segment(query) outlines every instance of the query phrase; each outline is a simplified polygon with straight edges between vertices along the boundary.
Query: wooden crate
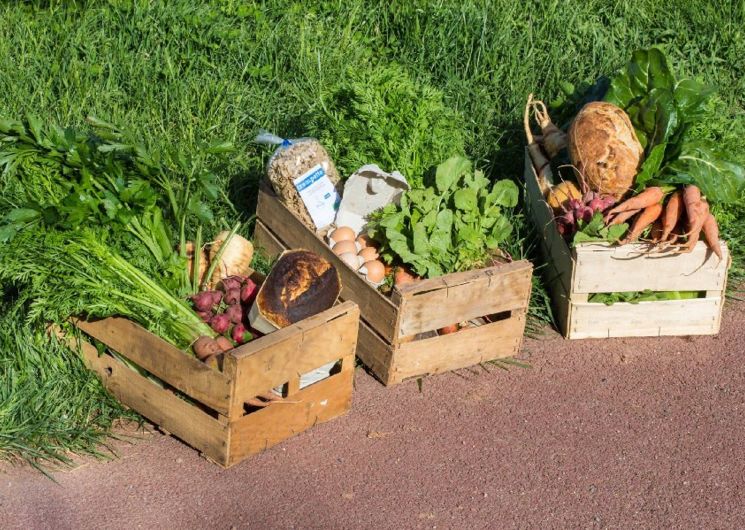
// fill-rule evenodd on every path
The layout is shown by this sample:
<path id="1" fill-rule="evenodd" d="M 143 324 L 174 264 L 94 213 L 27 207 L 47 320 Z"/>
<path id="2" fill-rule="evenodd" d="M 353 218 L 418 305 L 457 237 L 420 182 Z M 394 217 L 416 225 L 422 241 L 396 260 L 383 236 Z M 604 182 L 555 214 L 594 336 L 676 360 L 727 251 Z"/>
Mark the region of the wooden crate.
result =
<path id="1" fill-rule="evenodd" d="M 720 243 L 724 258 L 721 262 L 709 251 L 704 242 L 699 242 L 693 252 L 688 254 L 650 254 L 647 244 L 628 244 L 622 246 L 592 243 L 583 243 L 570 248 L 557 230 L 550 207 L 546 203 L 539 189 L 535 170 L 526 151 L 525 166 L 526 200 L 527 209 L 540 235 L 540 245 L 545 263 L 544 276 L 549 286 L 556 318 L 562 333 L 567 339 L 689 335 L 711 335 L 719 332 L 730 259 L 726 243 Z M 687 300 L 605 304 L 588 302 L 589 296 L 596 293 L 646 291 L 698 291 L 706 294 L 699 298 Z"/>
<path id="2" fill-rule="evenodd" d="M 86 364 L 100 376 L 104 385 L 118 399 L 166 431 L 178 437 L 221 466 L 227 467 L 316 425 L 344 414 L 350 409 L 353 382 L 354 358 L 358 332 L 359 309 L 353 302 L 345 302 L 320 314 L 252 341 L 224 354 L 220 369 L 213 369 L 129 320 L 122 318 L 109 318 L 97 321 L 74 321 L 75 325 L 87 335 L 95 339 L 166 384 L 161 385 L 135 371 L 109 352 L 99 356 L 96 348 L 83 336 L 81 347 Z M 250 412 L 244 406 L 244 401 L 283 384 L 285 400 Z M 299 376 L 333 361 L 338 361 L 331 376 L 299 390 Z"/>
<path id="3" fill-rule="evenodd" d="M 519 351 L 522 340 L 531 285 L 532 265 L 524 260 L 478 270 L 447 275 L 410 284 L 401 289 L 395 289 L 390 298 L 382 294 L 336 256 L 322 239 L 307 227 L 281 203 L 267 184 L 263 182 L 259 192 L 254 243 L 273 256 L 288 248 L 303 248 L 316 252 L 336 265 L 342 279 L 342 299 L 355 301 L 359 305 L 361 314 L 357 356 L 386 385 L 398 383 L 408 378 L 438 373 L 469 366 L 493 359 L 513 356 Z M 457 322 L 473 321 L 473 326 L 450 335 L 437 336 L 435 330 Z M 499 315 L 490 324 L 477 319 L 486 315 Z"/>

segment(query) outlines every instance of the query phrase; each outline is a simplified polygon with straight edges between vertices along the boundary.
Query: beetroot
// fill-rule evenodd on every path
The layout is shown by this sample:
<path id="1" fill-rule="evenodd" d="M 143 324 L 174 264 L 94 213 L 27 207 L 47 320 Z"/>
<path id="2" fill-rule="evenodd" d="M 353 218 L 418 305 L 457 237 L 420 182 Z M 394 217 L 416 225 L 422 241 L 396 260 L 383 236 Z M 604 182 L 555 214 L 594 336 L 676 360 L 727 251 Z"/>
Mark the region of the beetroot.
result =
<path id="1" fill-rule="evenodd" d="M 233 289 L 240 289 L 245 277 L 233 275 L 222 279 L 219 287 L 226 293 Z"/>
<path id="2" fill-rule="evenodd" d="M 211 319 L 209 323 L 212 329 L 216 332 L 220 334 L 224 333 L 229 329 L 231 321 L 228 315 L 223 313 L 223 314 L 216 315 Z"/>
<path id="3" fill-rule="evenodd" d="M 231 322 L 236 324 L 241 322 L 243 318 L 243 309 L 240 304 L 236 304 L 229 306 L 225 313 L 229 318 Z"/>
<path id="4" fill-rule="evenodd" d="M 229 305 L 236 304 L 240 302 L 240 288 L 234 288 L 227 291 L 223 298 L 224 302 Z"/>
<path id="5" fill-rule="evenodd" d="M 219 303 L 219 298 L 215 302 L 215 297 L 214 293 L 221 294 L 214 291 L 204 291 L 192 296 L 191 300 L 194 306 L 197 311 L 203 311 L 205 312 L 213 310 L 213 307 Z"/>
<path id="6" fill-rule="evenodd" d="M 215 290 L 216 291 L 208 291 L 211 293 L 212 297 L 213 306 L 218 306 L 221 302 L 223 298 L 223 294 L 219 291 Z"/>
<path id="7" fill-rule="evenodd" d="M 233 327 L 231 335 L 233 340 L 238 344 L 243 344 L 253 339 L 252 333 L 248 331 L 242 323 L 238 323 Z"/>
<path id="8" fill-rule="evenodd" d="M 210 311 L 197 311 L 197 313 L 204 322 L 209 322 L 213 315 L 214 314 Z"/>
<path id="9" fill-rule="evenodd" d="M 240 298 L 242 302 L 247 304 L 252 302 L 256 296 L 258 289 L 258 285 L 249 278 L 247 278 L 244 284 L 241 289 L 240 294 Z"/>

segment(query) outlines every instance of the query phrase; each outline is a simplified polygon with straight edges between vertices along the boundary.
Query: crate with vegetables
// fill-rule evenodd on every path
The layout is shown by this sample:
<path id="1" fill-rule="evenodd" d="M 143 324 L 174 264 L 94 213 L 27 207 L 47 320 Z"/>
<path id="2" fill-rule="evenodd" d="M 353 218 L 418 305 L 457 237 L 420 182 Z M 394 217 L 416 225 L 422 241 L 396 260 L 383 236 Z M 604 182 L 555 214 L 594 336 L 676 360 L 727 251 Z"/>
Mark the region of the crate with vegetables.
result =
<path id="1" fill-rule="evenodd" d="M 634 52 L 631 61 L 608 80 L 600 80 L 582 94 L 568 90 L 568 99 L 555 107 L 558 115 L 564 112 L 569 123 L 565 129 L 554 124 L 544 103 L 529 96 L 523 119 L 527 140 L 525 176 L 527 206 L 539 234 L 557 321 L 566 338 L 716 334 L 719 330 L 730 258 L 726 243 L 720 240 L 715 208 L 739 200 L 745 186 L 745 169 L 731 162 L 711 143 L 693 137 L 692 130 L 702 114 L 702 108 L 712 89 L 691 79 L 677 79 L 661 49 L 652 48 Z"/>
<path id="2" fill-rule="evenodd" d="M 292 247 L 308 248 L 336 264 L 342 279 L 342 299 L 355 301 L 360 307 L 361 317 L 357 356 L 386 385 L 398 383 L 405 379 L 457 369 L 493 359 L 514 356 L 521 344 L 531 286 L 532 265 L 524 260 L 513 261 L 500 247 L 512 231 L 506 212 L 518 201 L 518 190 L 510 180 L 492 183 L 465 158 L 456 155 L 439 165 L 429 176 L 412 179 L 413 188 L 399 172 L 386 173 L 374 164 L 361 167 L 342 183 L 327 153 L 317 141 L 306 139 L 297 142 L 285 141 L 268 163 L 268 181 L 261 184 L 254 241 L 273 255 Z M 326 174 L 327 181 L 313 190 L 318 174 Z"/>
<path id="3" fill-rule="evenodd" d="M 353 302 L 336 303 L 341 288 L 339 274 L 331 262 L 307 250 L 286 251 L 265 276 L 252 271 L 253 244 L 239 235 L 241 223 L 222 231 L 214 213 L 231 209 L 204 162 L 149 149 L 137 138 L 95 119 L 91 131 L 47 127 L 31 117 L 24 122 L 0 121 L 0 157 L 3 197 L 12 206 L 0 224 L 0 238 L 5 245 L 0 255 L 0 282 L 21 292 L 28 317 L 80 351 L 87 365 L 100 375 L 103 385 L 123 403 L 225 467 L 346 412 L 350 405 L 359 313 Z"/>

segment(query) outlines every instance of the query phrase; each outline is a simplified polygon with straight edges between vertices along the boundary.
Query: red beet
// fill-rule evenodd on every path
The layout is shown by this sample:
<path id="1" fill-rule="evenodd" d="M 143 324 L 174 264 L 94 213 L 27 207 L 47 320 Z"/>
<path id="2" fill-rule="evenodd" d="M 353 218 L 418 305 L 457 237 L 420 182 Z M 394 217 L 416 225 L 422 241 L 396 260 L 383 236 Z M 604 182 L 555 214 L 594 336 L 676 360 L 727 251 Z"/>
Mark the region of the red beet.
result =
<path id="1" fill-rule="evenodd" d="M 213 306 L 218 306 L 221 302 L 224 294 L 219 291 L 215 290 L 213 291 L 208 291 L 211 293 L 212 297 Z"/>
<path id="2" fill-rule="evenodd" d="M 236 304 L 229 306 L 225 313 L 229 318 L 231 322 L 236 324 L 240 323 L 243 317 L 243 310 L 240 304 Z"/>
<path id="3" fill-rule="evenodd" d="M 211 319 L 209 323 L 212 329 L 216 332 L 220 334 L 224 333 L 229 329 L 231 321 L 228 315 L 223 313 L 223 314 L 216 315 Z"/>
<path id="4" fill-rule="evenodd" d="M 236 304 L 240 302 L 240 288 L 233 288 L 228 290 L 223 298 L 224 302 L 229 305 Z"/>
<path id="5" fill-rule="evenodd" d="M 214 294 L 217 291 L 204 291 L 192 296 L 191 299 L 196 310 L 199 311 L 212 311 L 214 306 L 219 302 L 219 298 L 216 303 Z"/>
<path id="6" fill-rule="evenodd" d="M 232 275 L 221 280 L 219 288 L 220 288 L 226 293 L 233 289 L 240 289 L 242 284 L 244 280 L 244 277 L 236 275 Z"/>
<path id="7" fill-rule="evenodd" d="M 236 343 L 240 345 L 252 340 L 253 336 L 251 332 L 248 331 L 242 323 L 239 323 L 234 326 L 231 334 L 232 338 Z"/>
<path id="8" fill-rule="evenodd" d="M 197 311 L 197 313 L 204 322 L 209 322 L 213 315 L 214 314 L 210 311 Z"/>
<path id="9" fill-rule="evenodd" d="M 252 302 L 256 295 L 258 291 L 258 285 L 249 278 L 247 278 L 241 289 L 240 294 L 240 298 L 243 303 L 248 303 Z"/>

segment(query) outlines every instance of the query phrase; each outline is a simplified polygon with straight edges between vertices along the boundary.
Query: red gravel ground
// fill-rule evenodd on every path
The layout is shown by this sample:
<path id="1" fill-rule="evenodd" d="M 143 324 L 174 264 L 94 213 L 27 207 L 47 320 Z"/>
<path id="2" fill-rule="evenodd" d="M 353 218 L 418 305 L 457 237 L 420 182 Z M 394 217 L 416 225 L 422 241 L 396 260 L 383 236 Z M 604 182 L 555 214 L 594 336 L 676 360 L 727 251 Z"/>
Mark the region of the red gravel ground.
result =
<path id="1" fill-rule="evenodd" d="M 743 367 L 745 304 L 733 303 L 727 309 L 722 333 L 718 337 L 565 341 L 557 337 L 526 341 L 523 355 L 533 369 L 462 371 L 425 380 L 421 394 L 413 381 L 387 389 L 359 370 L 353 409 L 346 417 L 317 427 L 224 472 L 178 441 L 158 433 L 132 445 L 118 444 L 120 459 L 109 462 L 86 461 L 73 470 L 53 472 L 56 483 L 27 468 L 11 469 L 0 475 L 0 528 L 383 528 L 745 528 L 745 371 Z"/>

